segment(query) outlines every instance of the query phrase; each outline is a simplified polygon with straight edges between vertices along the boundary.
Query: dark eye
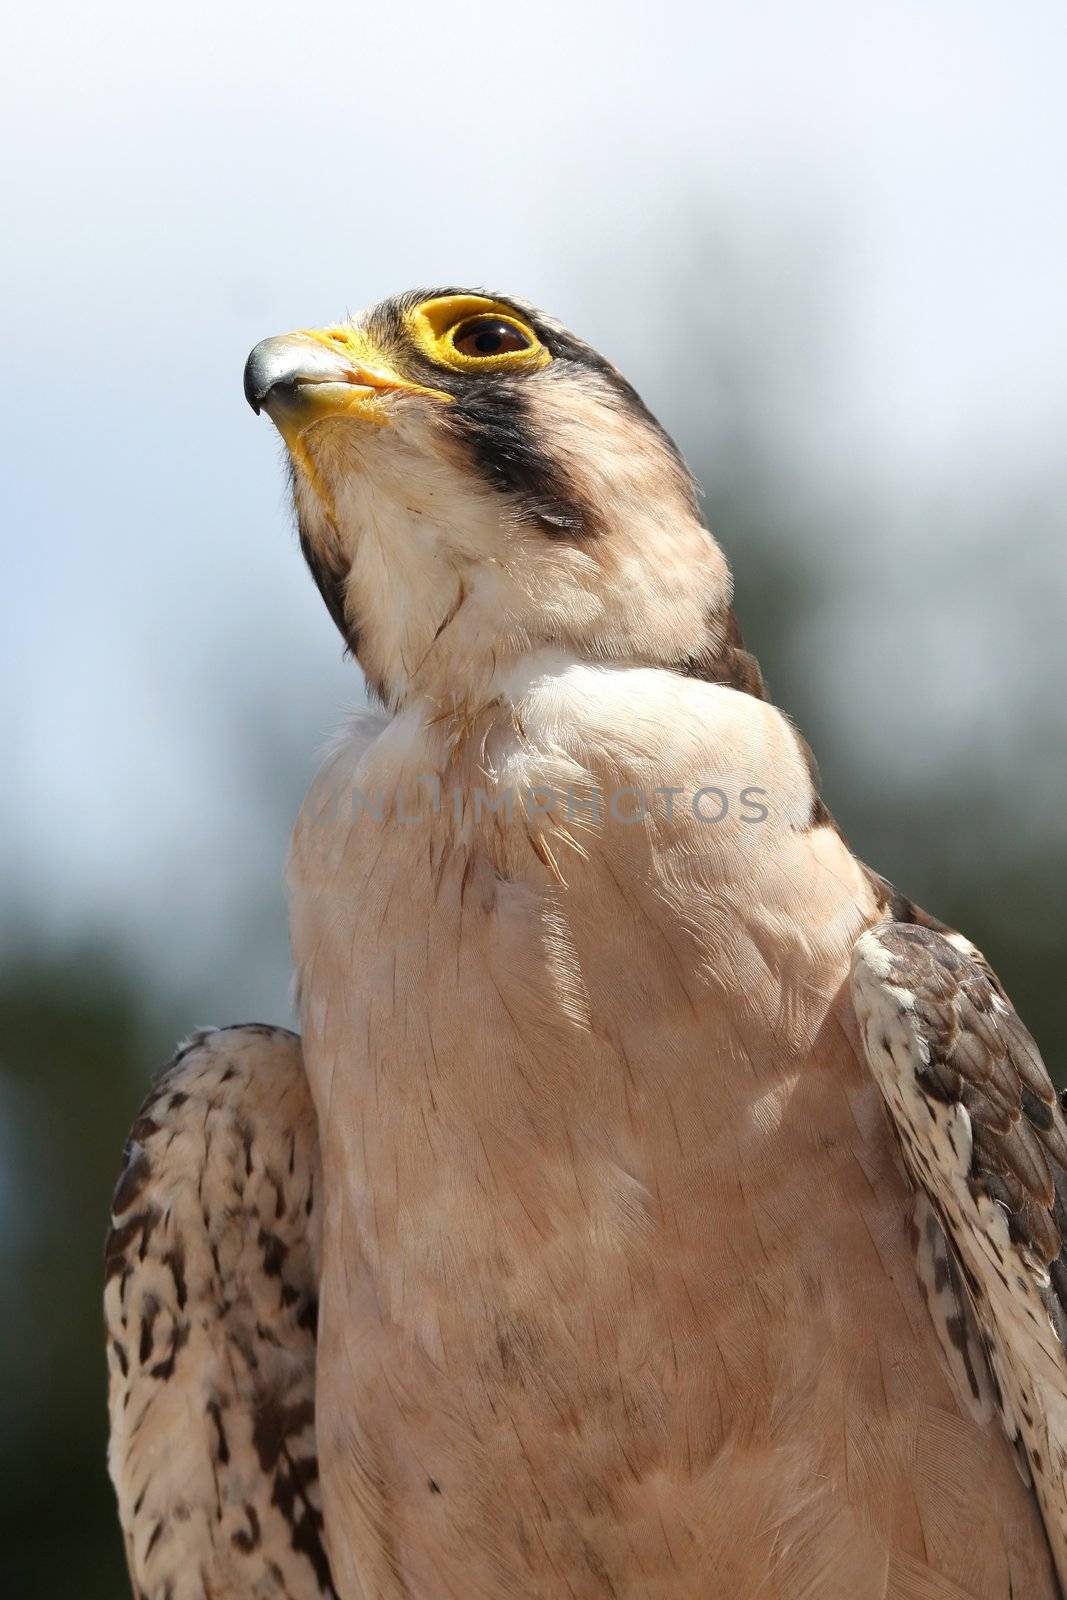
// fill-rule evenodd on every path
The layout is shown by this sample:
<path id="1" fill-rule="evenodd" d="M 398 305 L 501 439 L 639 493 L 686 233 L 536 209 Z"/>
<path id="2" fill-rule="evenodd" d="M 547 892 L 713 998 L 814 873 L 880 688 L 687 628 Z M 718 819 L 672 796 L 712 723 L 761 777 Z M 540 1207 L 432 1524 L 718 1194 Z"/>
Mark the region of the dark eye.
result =
<path id="1" fill-rule="evenodd" d="M 483 316 L 470 319 L 457 328 L 452 340 L 455 350 L 461 354 L 473 358 L 494 356 L 523 350 L 532 347 L 532 339 L 517 326 L 494 316 Z"/>

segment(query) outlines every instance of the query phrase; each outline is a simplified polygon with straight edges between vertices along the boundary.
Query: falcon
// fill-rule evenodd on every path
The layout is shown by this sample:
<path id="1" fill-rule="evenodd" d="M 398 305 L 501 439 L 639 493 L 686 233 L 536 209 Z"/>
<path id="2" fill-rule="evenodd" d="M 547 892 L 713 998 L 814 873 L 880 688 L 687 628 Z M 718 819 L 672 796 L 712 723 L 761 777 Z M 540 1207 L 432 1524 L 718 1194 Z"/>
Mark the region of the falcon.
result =
<path id="1" fill-rule="evenodd" d="M 308 793 L 295 828 L 288 874 L 303 1037 L 254 1025 L 195 1034 L 159 1077 L 130 1135 L 106 1248 L 112 1475 L 138 1600 L 507 1600 L 1054 1600 L 1067 1576 L 1067 1128 L 1039 1052 L 983 955 L 856 860 L 826 807 L 808 746 L 769 698 L 733 614 L 730 575 L 677 449 L 616 368 L 557 322 L 511 297 L 444 289 L 404 294 L 339 325 L 265 340 L 248 358 L 244 392 L 286 442 L 300 542 L 318 589 L 378 704 L 347 726 Z"/>

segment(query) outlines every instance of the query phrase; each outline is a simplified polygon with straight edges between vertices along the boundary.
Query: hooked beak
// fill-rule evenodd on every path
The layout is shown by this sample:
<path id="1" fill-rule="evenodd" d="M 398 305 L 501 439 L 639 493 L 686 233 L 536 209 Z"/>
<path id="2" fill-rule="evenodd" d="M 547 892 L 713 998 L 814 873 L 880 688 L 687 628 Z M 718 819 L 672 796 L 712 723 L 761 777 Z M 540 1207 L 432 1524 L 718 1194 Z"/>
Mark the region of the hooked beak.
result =
<path id="1" fill-rule="evenodd" d="M 251 351 L 244 369 L 244 394 L 254 412 L 266 411 L 291 449 L 310 426 L 327 418 L 349 416 L 382 425 L 389 419 L 380 399 L 389 392 L 414 393 L 450 402 L 451 396 L 408 380 L 380 361 L 365 359 L 356 330 L 302 331 L 263 340 Z"/>

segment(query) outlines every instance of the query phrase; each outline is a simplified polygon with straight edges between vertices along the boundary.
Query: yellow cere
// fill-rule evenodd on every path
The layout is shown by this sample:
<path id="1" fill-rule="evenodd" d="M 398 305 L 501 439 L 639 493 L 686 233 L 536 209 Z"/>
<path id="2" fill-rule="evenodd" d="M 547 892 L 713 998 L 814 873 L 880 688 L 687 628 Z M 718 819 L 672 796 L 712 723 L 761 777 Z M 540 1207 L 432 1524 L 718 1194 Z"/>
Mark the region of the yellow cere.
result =
<path id="1" fill-rule="evenodd" d="M 434 298 L 424 302 L 406 316 L 408 329 L 415 344 L 434 362 L 461 371 L 488 371 L 543 367 L 551 361 L 551 355 L 539 341 L 533 329 L 508 306 L 487 297 L 470 295 L 453 295 Z M 471 355 L 456 349 L 454 337 L 473 317 L 490 317 L 518 331 L 527 342 L 524 348 L 492 354 Z"/>
<path id="2" fill-rule="evenodd" d="M 373 403 L 375 392 L 394 391 L 419 394 L 450 403 L 453 397 L 441 391 L 415 382 L 399 374 L 383 357 L 381 352 L 369 339 L 363 329 L 350 325 L 336 325 L 328 328 L 299 330 L 304 336 L 314 340 L 336 354 L 347 364 L 348 372 L 338 380 L 352 386 L 352 395 L 347 403 L 334 401 L 331 409 L 335 412 L 348 410 L 374 421 L 385 421 L 375 413 Z"/>

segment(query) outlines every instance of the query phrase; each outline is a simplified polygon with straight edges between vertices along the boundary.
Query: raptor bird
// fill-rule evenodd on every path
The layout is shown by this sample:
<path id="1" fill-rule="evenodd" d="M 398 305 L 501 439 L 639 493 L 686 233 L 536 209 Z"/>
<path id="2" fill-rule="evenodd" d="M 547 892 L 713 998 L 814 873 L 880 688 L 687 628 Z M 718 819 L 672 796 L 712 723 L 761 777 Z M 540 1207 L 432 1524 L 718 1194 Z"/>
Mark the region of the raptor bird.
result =
<path id="1" fill-rule="evenodd" d="M 554 320 L 513 298 L 445 289 L 404 294 L 337 326 L 265 340 L 249 356 L 244 390 L 286 442 L 301 544 L 323 600 L 379 703 L 348 726 L 310 790 L 296 825 L 288 874 L 303 1038 L 257 1025 L 196 1034 L 158 1079 L 128 1141 L 106 1251 L 112 1471 L 138 1600 L 986 1600 L 1054 1600 L 1067 1578 L 1067 1128 L 1037 1049 L 983 956 L 857 861 L 823 801 L 809 748 L 767 694 L 732 612 L 731 579 L 678 451 L 616 368 Z"/>

